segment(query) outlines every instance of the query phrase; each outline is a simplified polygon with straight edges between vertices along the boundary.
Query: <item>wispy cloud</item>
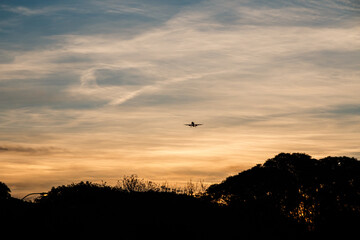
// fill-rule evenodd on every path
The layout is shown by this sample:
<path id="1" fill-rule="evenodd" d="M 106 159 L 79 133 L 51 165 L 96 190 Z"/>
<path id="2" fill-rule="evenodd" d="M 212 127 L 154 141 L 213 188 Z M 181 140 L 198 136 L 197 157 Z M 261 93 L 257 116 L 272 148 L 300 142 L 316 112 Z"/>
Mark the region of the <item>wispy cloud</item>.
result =
<path id="1" fill-rule="evenodd" d="M 49 9 L 31 9 L 26 7 L 18 6 L 14 7 L 3 5 L 1 6 L 2 10 L 3 10 L 19 14 L 28 16 L 42 14 L 49 12 Z"/>
<path id="2" fill-rule="evenodd" d="M 21 6 L 20 6 L 0 5 L 0 9 L 4 11 L 12 12 L 18 14 L 26 16 L 44 15 L 48 15 L 53 14 L 57 12 L 63 11 L 78 12 L 83 10 L 79 9 L 81 10 L 75 8 L 64 6 L 56 6 L 40 7 L 34 8 L 36 7 L 29 8 L 31 7 Z"/>
<path id="3" fill-rule="evenodd" d="M 186 8 L 162 25 L 128 39 L 122 39 L 121 34 L 83 35 L 60 35 L 52 37 L 54 45 L 48 48 L 16 53 L 17 57 L 11 62 L 0 65 L 1 75 L 4 80 L 15 79 L 39 78 L 43 79 L 56 75 L 60 76 L 65 71 L 73 76 L 74 80 L 64 92 L 72 97 L 81 95 L 85 98 L 104 101 L 109 105 L 119 105 L 145 94 L 156 95 L 164 93 L 171 85 L 184 83 L 201 85 L 211 79 L 210 85 L 216 86 L 217 95 L 226 90 L 228 96 L 247 96 L 249 100 L 255 97 L 245 93 L 239 94 L 237 87 L 245 87 L 247 92 L 254 90 L 253 94 L 261 101 L 266 97 L 281 100 L 291 97 L 295 100 L 311 93 L 315 98 L 326 95 L 337 96 L 350 89 L 351 84 L 357 84 L 355 70 L 351 72 L 340 69 L 330 69 L 319 66 L 319 61 L 328 62 L 324 56 L 318 55 L 323 52 L 354 52 L 360 49 L 358 38 L 359 27 L 355 25 L 336 26 L 332 28 L 308 25 L 307 21 L 316 22 L 323 17 L 331 17 L 325 15 L 326 9 L 309 9 L 306 3 L 300 7 L 290 4 L 285 7 L 269 6 L 255 9 L 250 3 L 245 2 L 245 6 L 228 1 L 224 2 L 223 8 L 219 8 L 215 1 L 210 1 L 193 8 Z M 136 86 L 130 85 L 116 84 L 116 78 L 113 85 L 102 86 L 97 83 L 101 70 L 116 71 L 122 75 L 129 69 L 139 72 L 143 79 Z M 225 9 L 235 13 L 237 20 L 230 25 L 220 20 Z M 297 103 L 312 105 L 313 100 L 306 98 Z M 200 90 L 208 94 L 212 91 L 206 84 Z M 349 57 L 344 55 L 336 61 L 341 62 Z M 339 74 L 343 80 L 338 82 Z M 274 92 L 274 87 L 281 91 Z M 317 58 L 309 57 L 318 54 Z M 230 90 L 229 86 L 237 86 Z M 300 87 L 305 91 L 297 91 Z M 213 94 L 208 98 L 217 96 Z"/>
<path id="4" fill-rule="evenodd" d="M 39 154 L 46 154 L 63 152 L 66 150 L 60 148 L 51 146 L 49 147 L 39 146 L 41 147 L 18 146 L 20 145 L 2 145 L 4 146 L 0 146 L 0 154 L 1 152 L 6 153 L 10 152 L 20 153 Z"/>

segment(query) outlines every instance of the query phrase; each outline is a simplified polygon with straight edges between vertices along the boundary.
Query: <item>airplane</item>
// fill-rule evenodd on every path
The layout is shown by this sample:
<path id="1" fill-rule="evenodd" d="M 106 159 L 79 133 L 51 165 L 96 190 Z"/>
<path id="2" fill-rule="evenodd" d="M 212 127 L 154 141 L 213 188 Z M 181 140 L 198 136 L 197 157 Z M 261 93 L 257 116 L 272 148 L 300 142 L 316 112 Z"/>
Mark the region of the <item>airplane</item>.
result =
<path id="1" fill-rule="evenodd" d="M 202 125 L 204 124 L 196 124 L 193 122 L 189 123 L 191 124 L 184 124 L 184 125 L 192 127 L 196 127 Z"/>

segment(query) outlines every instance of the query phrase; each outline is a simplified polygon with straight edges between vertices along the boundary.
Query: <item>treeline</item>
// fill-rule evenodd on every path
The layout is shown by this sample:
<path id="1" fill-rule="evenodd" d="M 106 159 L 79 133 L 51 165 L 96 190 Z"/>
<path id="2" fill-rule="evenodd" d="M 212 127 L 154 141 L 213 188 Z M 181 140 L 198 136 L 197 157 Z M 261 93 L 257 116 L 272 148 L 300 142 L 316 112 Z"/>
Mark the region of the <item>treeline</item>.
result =
<path id="1" fill-rule="evenodd" d="M 18 234 L 62 237 L 75 236 L 82 238 L 98 236 L 105 240 L 107 235 L 117 239 L 253 239 L 275 237 L 285 239 L 322 238 L 338 236 L 344 238 L 357 234 L 360 221 L 360 163 L 356 158 L 342 157 L 329 157 L 317 160 L 306 154 L 298 153 L 280 153 L 275 157 L 238 174 L 227 178 L 223 182 L 206 187 L 201 183 L 196 184 L 189 182 L 185 187 L 179 188 L 140 179 L 135 175 L 125 177 L 115 186 L 85 182 L 54 187 L 48 192 L 36 198 L 34 202 L 28 202 L 12 198 L 10 189 L 4 183 L 0 183 L 0 212 L 2 229 Z"/>

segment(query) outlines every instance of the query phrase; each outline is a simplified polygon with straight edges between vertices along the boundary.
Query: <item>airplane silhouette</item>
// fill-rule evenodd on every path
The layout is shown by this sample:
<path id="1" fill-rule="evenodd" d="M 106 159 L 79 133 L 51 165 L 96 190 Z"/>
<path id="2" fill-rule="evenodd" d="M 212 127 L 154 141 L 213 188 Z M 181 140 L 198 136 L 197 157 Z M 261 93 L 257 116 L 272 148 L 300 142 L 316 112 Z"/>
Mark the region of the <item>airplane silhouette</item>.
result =
<path id="1" fill-rule="evenodd" d="M 196 127 L 202 125 L 204 124 L 196 124 L 193 122 L 189 123 L 191 124 L 184 124 L 184 125 L 192 127 Z"/>

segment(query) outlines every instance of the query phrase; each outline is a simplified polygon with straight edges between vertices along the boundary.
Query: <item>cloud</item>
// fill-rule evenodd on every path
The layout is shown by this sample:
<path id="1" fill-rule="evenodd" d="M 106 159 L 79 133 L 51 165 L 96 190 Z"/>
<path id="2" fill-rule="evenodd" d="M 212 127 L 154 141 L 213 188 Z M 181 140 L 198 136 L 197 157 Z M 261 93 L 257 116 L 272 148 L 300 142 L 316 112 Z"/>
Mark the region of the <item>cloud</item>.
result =
<path id="1" fill-rule="evenodd" d="M 18 6 L 14 7 L 3 5 L 1 6 L 2 10 L 3 10 L 19 14 L 29 16 L 34 15 L 43 14 L 49 11 L 45 9 L 31 9 L 26 7 Z"/>
<path id="2" fill-rule="evenodd" d="M 329 106 L 326 108 L 320 110 L 319 112 L 325 116 L 322 117 L 335 118 L 339 119 L 342 118 L 352 120 L 352 118 L 355 118 L 360 119 L 360 105 L 357 104 L 357 103 L 354 103 L 350 104 L 345 104 Z"/>
<path id="3" fill-rule="evenodd" d="M 13 87 L 5 95 L 11 100 L 13 95 L 35 106 L 45 99 L 49 107 L 61 102 L 75 102 L 92 109 L 94 102 L 100 106 L 119 106 L 138 98 L 137 106 L 146 106 L 157 103 L 151 99 L 165 99 L 171 93 L 181 97 L 186 92 L 198 95 L 205 105 L 209 101 L 214 101 L 212 109 L 224 110 L 223 104 L 230 102 L 247 113 L 257 116 L 259 111 L 272 111 L 289 112 L 293 108 L 322 107 L 334 103 L 346 92 L 353 96 L 352 91 L 358 84 L 356 77 L 356 58 L 352 52 L 356 52 L 360 47 L 357 40 L 357 34 L 360 30 L 356 25 L 325 27 L 308 25 L 306 21 L 318 21 L 310 18 L 307 14 L 328 18 L 321 9 L 311 9 L 306 6 L 297 7 L 292 4 L 285 7 L 271 6 L 256 8 L 248 1 L 241 5 L 227 0 L 222 8 L 212 0 L 182 10 L 161 25 L 156 25 L 140 34 L 125 39 L 119 33 L 103 34 L 73 34 L 52 36 L 53 45 L 30 51 L 17 51 L 12 62 L 0 64 L 1 78 L 5 81 L 16 79 L 25 81 L 30 77 L 46 82 L 46 87 L 54 85 L 54 92 L 48 90 L 43 99 L 37 94 L 33 94 L 38 101 L 29 100 Z M 224 10 L 231 11 L 241 17 L 229 25 L 222 20 Z M 353 62 L 351 71 L 345 71 L 343 67 L 333 68 L 345 62 Z M 59 82 L 64 82 L 64 86 L 58 87 Z M 64 71 L 68 75 L 64 81 Z M 244 117 L 252 120 L 252 115 Z M 326 95 L 332 98 L 325 101 Z M 173 86 L 177 86 L 178 90 L 174 90 Z"/>
<path id="4" fill-rule="evenodd" d="M 59 35 L 51 37 L 53 44 L 46 47 L 29 51 L 19 51 L 10 54 L 18 56 L 13 61 L 0 64 L 1 80 L 6 81 L 13 79 L 26 80 L 30 76 L 34 79 L 46 79 L 47 87 L 62 81 L 63 71 L 68 74 L 72 81 L 67 81 L 67 85 L 57 89 L 60 94 L 55 94 L 57 102 L 66 101 L 70 98 L 83 101 L 83 106 L 93 106 L 90 102 L 113 106 L 121 105 L 141 96 L 165 96 L 173 84 L 186 89 L 188 84 L 201 86 L 198 93 L 202 92 L 208 99 L 213 98 L 223 103 L 217 96 L 225 95 L 246 97 L 251 101 L 254 97 L 248 94 L 238 94 L 237 87 L 247 87 L 247 93 L 255 86 L 254 93 L 258 102 L 267 97 L 275 96 L 280 100 L 294 94 L 307 95 L 304 91 L 293 92 L 294 85 L 307 89 L 307 93 L 317 91 L 321 92 L 329 80 L 323 82 L 323 78 L 334 79 L 335 69 L 323 71 L 325 65 L 330 67 L 337 66 L 346 60 L 352 62 L 357 58 L 349 53 L 358 51 L 357 34 L 360 30 L 357 26 L 342 26 L 329 28 L 309 25 L 305 21 L 317 21 L 306 15 L 314 13 L 314 17 L 327 17 L 318 9 L 308 9 L 303 11 L 304 6 L 297 8 L 293 5 L 282 7 L 271 6 L 256 8 L 249 3 L 242 5 L 227 1 L 222 8 L 210 1 L 189 8 L 185 8 L 163 24 L 152 28 L 130 38 L 124 38 L 115 32 L 110 34 L 76 35 Z M 241 17 L 229 25 L 221 20 L 224 10 L 231 11 Z M 345 76 L 351 74 L 338 68 L 343 77 L 350 82 L 355 83 L 354 77 Z M 331 82 L 329 95 L 335 91 L 345 90 L 343 86 L 339 88 L 332 88 L 339 83 Z M 282 92 L 273 92 L 273 86 L 282 88 Z M 335 56 L 336 60 L 326 60 L 330 56 Z M 15 96 L 17 91 L 7 93 Z M 322 82 L 319 87 L 313 85 Z M 210 86 L 217 86 L 213 91 Z M 51 104 L 55 101 L 45 101 Z M 36 105 L 36 101 L 29 101 Z"/>
<path id="5" fill-rule="evenodd" d="M 55 6 L 35 7 L 17 6 L 5 5 L 4 4 L 0 6 L 0 10 L 6 11 L 26 16 L 47 15 L 48 15 L 63 11 L 78 12 L 84 11 L 82 9 L 78 9 L 71 7 L 63 6 L 59 6 L 53 5 Z"/>
<path id="6" fill-rule="evenodd" d="M 9 149 L 5 147 L 1 147 L 0 145 L 0 151 L 9 151 Z"/>
<path id="7" fill-rule="evenodd" d="M 3 145 L 5 146 L 0 146 L 0 153 L 3 152 L 9 152 L 20 153 L 39 154 L 47 154 L 59 152 L 64 152 L 64 149 L 59 148 L 50 146 L 48 147 L 41 146 L 39 147 L 18 146 L 16 146 L 18 145 Z"/>

